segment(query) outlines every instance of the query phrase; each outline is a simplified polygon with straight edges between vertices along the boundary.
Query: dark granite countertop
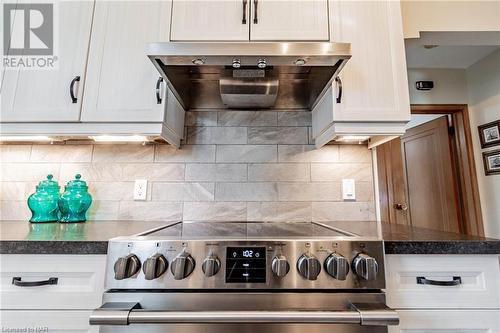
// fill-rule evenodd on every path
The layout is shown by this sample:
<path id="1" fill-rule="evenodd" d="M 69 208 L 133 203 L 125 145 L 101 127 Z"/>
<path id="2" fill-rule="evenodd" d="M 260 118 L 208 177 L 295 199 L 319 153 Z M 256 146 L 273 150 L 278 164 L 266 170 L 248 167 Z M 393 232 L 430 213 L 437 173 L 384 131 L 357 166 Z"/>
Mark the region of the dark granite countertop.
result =
<path id="1" fill-rule="evenodd" d="M 101 221 L 93 222 L 64 224 L 60 223 L 30 223 L 23 221 L 0 221 L 0 254 L 106 254 L 107 250 L 108 240 L 114 237 L 132 235 L 156 228 L 166 224 L 166 222 L 124 221 Z"/>
<path id="2" fill-rule="evenodd" d="M 44 224 L 32 224 L 22 221 L 0 221 L 0 254 L 107 254 L 108 239 L 119 236 L 133 235 L 162 226 L 169 222 L 121 221 L 102 221 L 71 224 L 48 223 Z M 385 243 L 386 254 L 500 254 L 500 240 L 488 238 L 469 236 L 452 233 L 447 233 L 426 229 L 397 225 L 382 224 L 382 237 Z"/>
<path id="3" fill-rule="evenodd" d="M 471 236 L 454 233 L 437 231 L 429 229 L 411 227 L 402 225 L 388 224 L 382 224 L 382 238 L 384 239 L 385 251 L 386 254 L 500 254 L 500 240 L 491 238 Z"/>

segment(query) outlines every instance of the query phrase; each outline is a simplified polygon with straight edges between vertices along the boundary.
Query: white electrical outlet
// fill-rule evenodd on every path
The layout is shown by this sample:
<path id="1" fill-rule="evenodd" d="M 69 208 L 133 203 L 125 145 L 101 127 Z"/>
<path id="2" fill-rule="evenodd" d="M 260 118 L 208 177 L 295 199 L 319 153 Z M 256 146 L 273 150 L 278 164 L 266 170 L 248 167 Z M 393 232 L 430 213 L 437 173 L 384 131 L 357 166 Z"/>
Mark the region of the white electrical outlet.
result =
<path id="1" fill-rule="evenodd" d="M 343 200 L 346 200 L 353 201 L 356 199 L 355 192 L 355 180 L 353 179 L 343 179 L 342 182 L 342 192 Z"/>
<path id="2" fill-rule="evenodd" d="M 134 200 L 138 201 L 142 201 L 146 200 L 147 196 L 147 180 L 145 179 L 137 179 L 136 181 L 135 179 L 134 192 Z"/>

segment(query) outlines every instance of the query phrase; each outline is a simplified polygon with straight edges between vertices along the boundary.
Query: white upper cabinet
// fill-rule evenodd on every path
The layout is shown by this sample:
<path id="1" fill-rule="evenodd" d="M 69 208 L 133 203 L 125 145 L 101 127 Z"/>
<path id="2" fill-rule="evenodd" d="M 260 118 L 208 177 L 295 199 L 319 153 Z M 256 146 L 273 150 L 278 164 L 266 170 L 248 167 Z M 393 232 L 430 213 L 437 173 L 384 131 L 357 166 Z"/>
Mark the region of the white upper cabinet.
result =
<path id="1" fill-rule="evenodd" d="M 87 53 L 91 30 L 92 15 L 94 3 L 90 1 L 67 1 L 55 3 L 58 14 L 58 25 L 54 27 L 55 35 L 58 39 L 53 53 L 57 58 L 54 69 L 35 70 L 31 69 L 6 69 L 0 90 L 1 98 L 1 110 L 0 117 L 2 122 L 70 122 L 79 120 L 85 77 L 85 70 L 87 59 Z M 13 24 L 14 29 L 23 27 L 18 24 Z M 13 21 L 21 17 L 16 15 Z M 21 11 L 15 11 L 17 15 Z"/>
<path id="2" fill-rule="evenodd" d="M 329 92 L 313 111 L 313 136 L 318 147 L 340 135 L 348 134 L 371 135 L 399 135 L 404 133 L 404 124 L 410 120 L 410 107 L 400 5 L 399 1 L 350 1 L 330 0 L 331 41 L 351 43 L 352 56 Z"/>
<path id="3" fill-rule="evenodd" d="M 249 38 L 249 32 L 250 0 L 213 0 L 209 1 L 191 0 L 173 0 L 172 8 L 171 41 L 247 41 Z"/>
<path id="4" fill-rule="evenodd" d="M 146 55 L 147 43 L 168 41 L 171 3 L 167 1 L 103 1 L 98 0 L 96 4 L 90 48 L 81 121 L 86 122 L 163 122 L 166 99 L 166 85 L 159 77 L 158 72 Z"/>
<path id="5" fill-rule="evenodd" d="M 217 0 L 213 1 L 179 0 L 173 0 L 171 41 L 246 41 L 250 40 L 275 41 L 329 41 L 328 9 L 328 0 Z"/>
<path id="6" fill-rule="evenodd" d="M 328 4 L 327 0 L 292 1 L 274 0 L 252 0 L 250 39 L 266 41 L 271 40 L 294 41 L 329 41 L 328 9 Z"/>

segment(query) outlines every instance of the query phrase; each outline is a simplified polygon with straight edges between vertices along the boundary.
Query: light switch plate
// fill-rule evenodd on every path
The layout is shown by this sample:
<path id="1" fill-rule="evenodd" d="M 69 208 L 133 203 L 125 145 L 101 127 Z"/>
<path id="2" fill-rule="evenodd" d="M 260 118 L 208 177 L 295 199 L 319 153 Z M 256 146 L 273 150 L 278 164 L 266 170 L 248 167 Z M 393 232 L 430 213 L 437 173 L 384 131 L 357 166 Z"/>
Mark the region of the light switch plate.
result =
<path id="1" fill-rule="evenodd" d="M 147 180 L 145 179 L 137 179 L 136 181 L 135 179 L 134 192 L 134 200 L 139 201 L 145 201 L 147 197 Z"/>
<path id="2" fill-rule="evenodd" d="M 342 194 L 343 200 L 353 201 L 356 200 L 355 189 L 355 180 L 353 179 L 343 179 L 342 182 Z"/>

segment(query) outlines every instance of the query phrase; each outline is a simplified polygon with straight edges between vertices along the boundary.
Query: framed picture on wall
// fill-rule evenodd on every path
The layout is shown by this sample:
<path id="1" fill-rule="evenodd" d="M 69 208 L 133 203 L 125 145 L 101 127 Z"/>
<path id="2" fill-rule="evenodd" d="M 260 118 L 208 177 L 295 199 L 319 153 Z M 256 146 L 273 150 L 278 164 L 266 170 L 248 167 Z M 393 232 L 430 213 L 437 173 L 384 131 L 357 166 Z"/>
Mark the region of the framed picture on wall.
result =
<path id="1" fill-rule="evenodd" d="M 495 151 L 483 152 L 483 157 L 485 172 L 486 175 L 491 175 L 500 174 L 500 150 L 493 150 Z"/>
<path id="2" fill-rule="evenodd" d="M 478 127 L 480 138 L 481 148 L 484 148 L 493 146 L 500 145 L 500 120 L 492 122 L 479 126 Z"/>

